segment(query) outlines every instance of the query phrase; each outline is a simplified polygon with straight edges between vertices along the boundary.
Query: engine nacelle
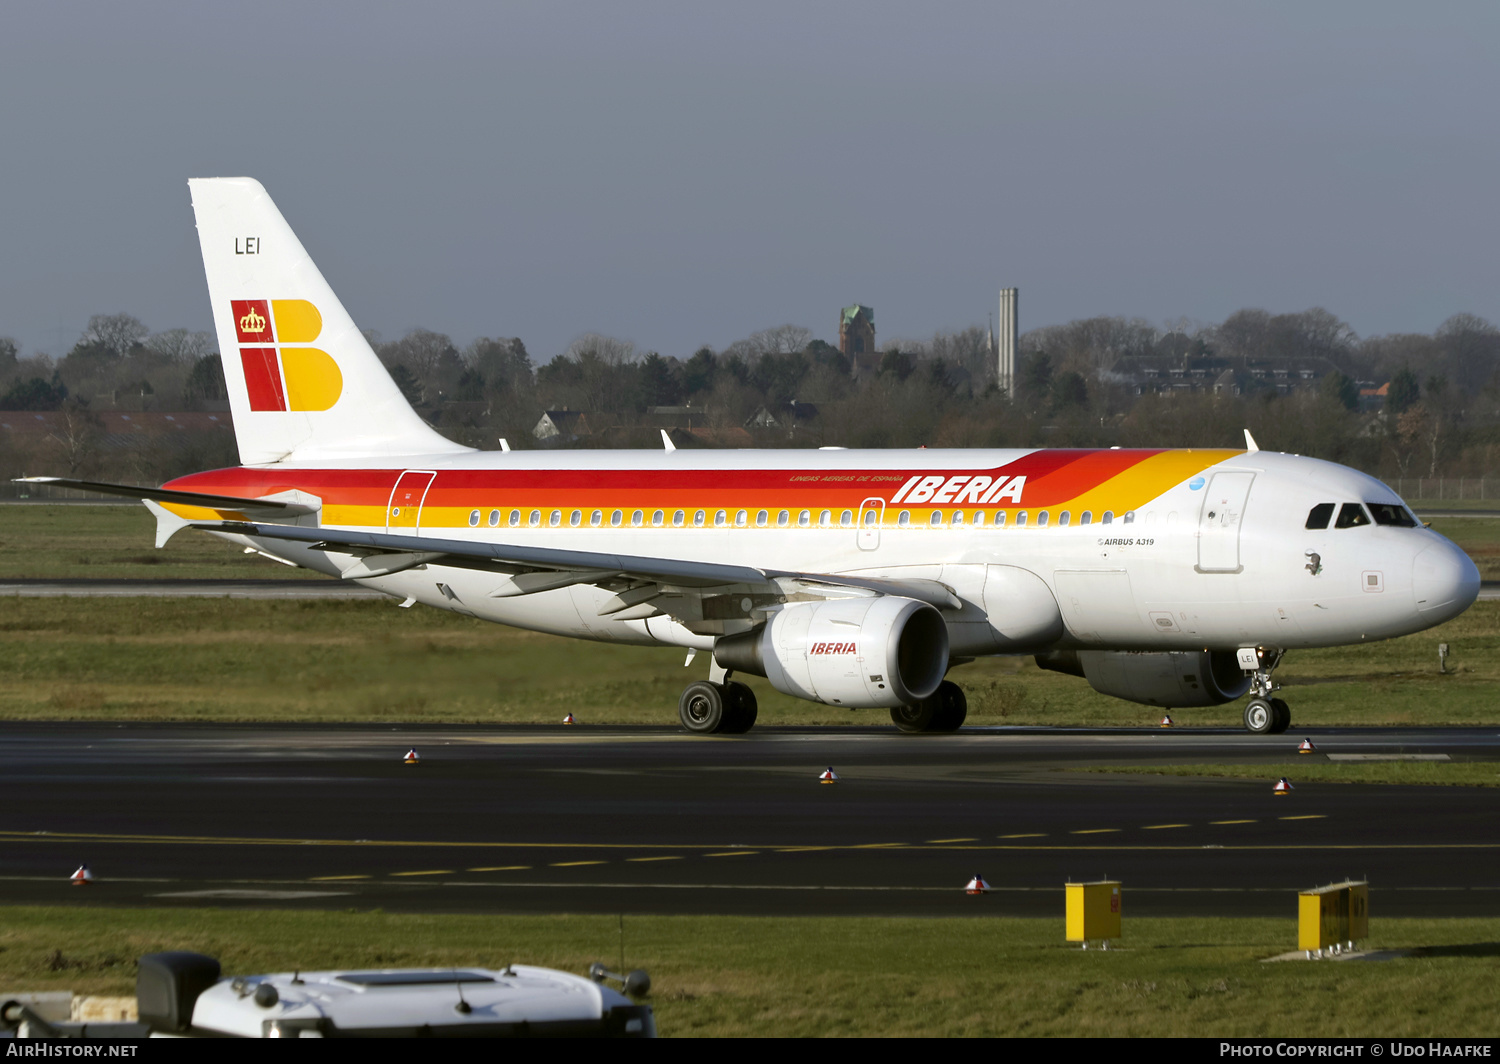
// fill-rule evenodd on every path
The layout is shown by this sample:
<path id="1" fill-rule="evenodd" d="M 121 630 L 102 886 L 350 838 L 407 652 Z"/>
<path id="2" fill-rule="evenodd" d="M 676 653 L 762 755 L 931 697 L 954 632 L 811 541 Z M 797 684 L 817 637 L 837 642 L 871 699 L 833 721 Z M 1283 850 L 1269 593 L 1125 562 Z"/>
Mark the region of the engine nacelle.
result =
<path id="1" fill-rule="evenodd" d="M 1235 653 L 1230 651 L 1176 651 L 1154 652 L 1104 651 L 1055 651 L 1035 658 L 1039 667 L 1081 676 L 1098 692 L 1129 701 L 1166 708 L 1182 708 L 1220 705 L 1242 697 L 1249 689 L 1252 677 L 1241 669 Z"/>
<path id="2" fill-rule="evenodd" d="M 913 704 L 935 693 L 949 665 L 948 631 L 939 611 L 927 603 L 900 597 L 884 596 L 791 604 L 772 615 L 764 627 L 715 641 L 714 658 L 725 669 L 765 676 L 778 691 L 804 699 L 854 708 L 892 707 Z"/>

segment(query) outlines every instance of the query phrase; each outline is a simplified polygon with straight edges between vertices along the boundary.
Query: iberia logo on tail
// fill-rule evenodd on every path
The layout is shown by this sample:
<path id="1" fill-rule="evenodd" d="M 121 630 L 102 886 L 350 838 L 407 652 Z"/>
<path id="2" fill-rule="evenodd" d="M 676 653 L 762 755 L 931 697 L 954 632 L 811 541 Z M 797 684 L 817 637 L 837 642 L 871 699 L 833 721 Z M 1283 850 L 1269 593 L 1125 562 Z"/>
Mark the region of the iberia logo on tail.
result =
<path id="1" fill-rule="evenodd" d="M 322 350 L 307 345 L 321 334 L 322 318 L 315 305 L 305 300 L 231 300 L 240 348 L 240 354 L 251 411 L 328 411 L 342 394 L 342 374 L 332 357 Z"/>

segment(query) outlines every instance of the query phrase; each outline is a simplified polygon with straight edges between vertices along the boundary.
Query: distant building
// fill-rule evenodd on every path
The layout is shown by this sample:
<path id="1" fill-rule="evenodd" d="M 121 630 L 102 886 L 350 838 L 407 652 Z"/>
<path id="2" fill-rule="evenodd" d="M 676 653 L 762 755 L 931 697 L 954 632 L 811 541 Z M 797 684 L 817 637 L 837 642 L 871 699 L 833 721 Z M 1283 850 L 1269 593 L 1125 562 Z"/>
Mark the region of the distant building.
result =
<path id="1" fill-rule="evenodd" d="M 534 437 L 545 443 L 566 443 L 592 434 L 587 415 L 581 411 L 554 410 L 545 412 L 533 430 Z"/>
<path id="2" fill-rule="evenodd" d="M 876 350 L 875 339 L 875 328 L 873 322 L 873 308 L 856 304 L 842 309 L 840 318 L 839 337 L 839 349 L 842 354 L 852 357 L 874 354 Z"/>

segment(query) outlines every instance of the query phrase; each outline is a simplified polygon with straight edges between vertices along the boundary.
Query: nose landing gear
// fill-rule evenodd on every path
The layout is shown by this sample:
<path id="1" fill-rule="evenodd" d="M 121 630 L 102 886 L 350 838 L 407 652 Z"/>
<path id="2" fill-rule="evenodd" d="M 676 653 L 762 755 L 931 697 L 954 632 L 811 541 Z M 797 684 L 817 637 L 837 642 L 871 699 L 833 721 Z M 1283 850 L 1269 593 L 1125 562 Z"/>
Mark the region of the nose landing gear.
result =
<path id="1" fill-rule="evenodd" d="M 1254 734 L 1280 734 L 1288 730 L 1291 720 L 1289 707 L 1285 701 L 1272 695 L 1280 686 L 1271 681 L 1271 674 L 1279 663 L 1284 652 L 1280 650 L 1257 650 L 1246 648 L 1241 654 L 1252 653 L 1256 654 L 1256 664 L 1251 681 L 1251 698 L 1245 707 L 1243 719 L 1246 730 Z"/>

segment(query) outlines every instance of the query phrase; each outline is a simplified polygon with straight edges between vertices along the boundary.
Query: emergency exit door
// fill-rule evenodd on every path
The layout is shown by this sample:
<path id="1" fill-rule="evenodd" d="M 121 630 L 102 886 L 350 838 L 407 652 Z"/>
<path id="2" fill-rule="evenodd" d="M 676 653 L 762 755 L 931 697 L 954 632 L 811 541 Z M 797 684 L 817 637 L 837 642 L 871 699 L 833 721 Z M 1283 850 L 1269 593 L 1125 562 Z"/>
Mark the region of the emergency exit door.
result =
<path id="1" fill-rule="evenodd" d="M 402 473 L 391 494 L 386 513 L 387 531 L 414 530 L 419 528 L 421 505 L 435 475 L 433 471 L 408 471 Z"/>
<path id="2" fill-rule="evenodd" d="M 1213 476 L 1206 490 L 1201 509 L 1198 538 L 1198 571 L 1203 572 L 1240 572 L 1240 536 L 1248 496 L 1255 474 L 1248 472 L 1220 472 Z"/>
<path id="3" fill-rule="evenodd" d="M 862 501 L 858 519 L 857 544 L 860 550 L 870 551 L 878 548 L 880 544 L 880 536 L 885 504 L 884 498 L 872 497 Z"/>

